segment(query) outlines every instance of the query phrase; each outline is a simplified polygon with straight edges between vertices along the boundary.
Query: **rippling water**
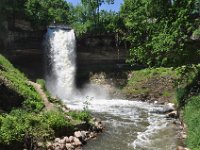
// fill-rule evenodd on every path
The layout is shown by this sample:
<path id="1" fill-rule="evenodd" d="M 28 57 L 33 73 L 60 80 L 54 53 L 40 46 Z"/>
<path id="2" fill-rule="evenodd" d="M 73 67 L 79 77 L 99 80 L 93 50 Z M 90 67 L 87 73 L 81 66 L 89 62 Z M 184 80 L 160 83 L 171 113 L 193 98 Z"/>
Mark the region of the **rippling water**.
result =
<path id="1" fill-rule="evenodd" d="M 153 113 L 159 110 L 163 110 L 162 106 L 136 101 L 121 100 L 117 99 L 109 100 L 101 99 L 99 100 L 93 100 L 89 101 L 89 110 L 96 116 L 102 119 L 102 121 L 105 125 L 106 128 L 104 133 L 97 137 L 97 139 L 89 141 L 89 142 L 85 147 L 84 145 L 84 150 L 176 150 L 178 140 L 177 139 L 176 127 L 173 123 L 173 120 L 166 119 L 164 115 Z M 82 109 L 84 104 L 81 101 L 77 100 L 72 101 L 72 100 L 66 102 L 68 106 L 73 109 Z"/>

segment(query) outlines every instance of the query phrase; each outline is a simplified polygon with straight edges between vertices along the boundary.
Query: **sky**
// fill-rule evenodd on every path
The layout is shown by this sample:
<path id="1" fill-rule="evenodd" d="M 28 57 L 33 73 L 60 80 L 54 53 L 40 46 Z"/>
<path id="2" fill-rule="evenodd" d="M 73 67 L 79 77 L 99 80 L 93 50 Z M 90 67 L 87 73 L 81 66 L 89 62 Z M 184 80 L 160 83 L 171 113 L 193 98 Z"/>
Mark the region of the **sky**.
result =
<path id="1" fill-rule="evenodd" d="M 102 5 L 100 9 L 103 9 L 109 11 L 110 10 L 118 12 L 120 10 L 120 6 L 122 2 L 123 4 L 123 0 L 115 0 L 115 3 L 111 5 L 105 5 L 107 4 Z M 76 4 L 80 3 L 80 0 L 67 0 L 65 1 L 70 2 L 74 5 L 78 5 Z"/>

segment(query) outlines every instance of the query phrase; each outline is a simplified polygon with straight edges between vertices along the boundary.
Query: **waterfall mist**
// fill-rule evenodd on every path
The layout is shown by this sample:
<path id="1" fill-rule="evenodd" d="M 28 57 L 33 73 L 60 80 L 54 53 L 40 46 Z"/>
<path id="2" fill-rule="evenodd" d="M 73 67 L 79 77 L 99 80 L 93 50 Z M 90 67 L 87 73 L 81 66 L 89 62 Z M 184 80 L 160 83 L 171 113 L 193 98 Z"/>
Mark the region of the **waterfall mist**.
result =
<path id="1" fill-rule="evenodd" d="M 56 27 L 54 28 L 49 28 L 47 32 L 45 41 L 46 49 L 46 73 L 45 78 L 46 82 L 46 86 L 48 90 L 54 96 L 60 98 L 64 100 L 69 98 L 71 99 L 75 98 L 84 99 L 82 98 L 88 97 L 97 99 L 102 98 L 106 98 L 108 95 L 106 91 L 101 87 L 100 86 L 87 84 L 82 90 L 77 90 L 75 85 L 76 67 L 76 53 L 75 49 L 76 41 L 75 37 L 74 30 L 67 30 L 62 28 Z"/>
<path id="2" fill-rule="evenodd" d="M 47 32 L 46 39 L 46 52 L 48 57 L 46 63 L 46 80 L 47 88 L 52 94 L 53 95 L 60 98 L 64 98 L 69 97 L 73 94 L 75 87 L 75 76 L 76 68 L 75 61 L 76 57 L 75 50 L 75 35 L 73 30 L 65 30 L 57 28 L 49 28 Z"/>

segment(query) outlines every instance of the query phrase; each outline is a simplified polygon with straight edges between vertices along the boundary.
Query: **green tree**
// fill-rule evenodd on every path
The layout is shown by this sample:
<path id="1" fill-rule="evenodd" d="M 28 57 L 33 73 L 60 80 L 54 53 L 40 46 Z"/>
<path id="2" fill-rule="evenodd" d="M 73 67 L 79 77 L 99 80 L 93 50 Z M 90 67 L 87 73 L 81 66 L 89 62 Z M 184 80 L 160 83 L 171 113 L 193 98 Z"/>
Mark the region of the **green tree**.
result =
<path id="1" fill-rule="evenodd" d="M 100 6 L 105 3 L 109 4 L 113 4 L 114 2 L 114 0 L 81 0 L 81 2 L 83 6 L 88 19 L 88 21 L 89 19 L 92 23 L 93 21 L 95 26 L 99 25 L 100 13 Z"/>
<path id="2" fill-rule="evenodd" d="M 60 23 L 67 23 L 69 22 L 68 17 L 69 6 L 67 2 L 63 0 L 27 0 L 26 4 L 25 5 L 26 12 L 29 17 L 32 21 L 34 23 L 37 25 L 46 25 L 54 21 Z"/>
<path id="3" fill-rule="evenodd" d="M 121 8 L 121 14 L 124 19 L 124 23 L 126 27 L 125 31 L 126 35 L 125 34 L 124 38 L 131 43 L 130 53 L 130 57 L 129 62 L 133 63 L 137 62 L 150 65 L 151 66 L 155 65 L 159 66 L 176 65 L 187 63 L 186 61 L 191 52 L 188 50 L 186 45 L 190 39 L 191 34 L 192 34 L 195 21 L 190 18 L 191 13 L 194 9 L 193 5 L 195 0 L 174 0 L 173 3 L 171 1 L 167 0 L 125 0 L 123 5 Z"/>

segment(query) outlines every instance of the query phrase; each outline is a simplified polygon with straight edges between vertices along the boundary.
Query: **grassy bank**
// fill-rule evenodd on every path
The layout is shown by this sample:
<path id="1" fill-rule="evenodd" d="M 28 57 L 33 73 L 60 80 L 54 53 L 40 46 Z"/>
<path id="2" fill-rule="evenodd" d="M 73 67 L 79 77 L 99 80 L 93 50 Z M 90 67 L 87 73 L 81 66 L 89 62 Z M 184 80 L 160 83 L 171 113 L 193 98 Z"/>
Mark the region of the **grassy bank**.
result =
<path id="1" fill-rule="evenodd" d="M 149 68 L 145 69 L 136 71 L 133 71 L 128 74 L 128 80 L 126 85 L 122 88 L 122 92 L 129 98 L 135 98 L 146 101 L 157 101 L 161 103 L 173 101 L 175 101 L 176 93 L 176 81 L 179 77 L 178 71 L 172 68 Z"/>
<path id="2" fill-rule="evenodd" d="M 190 84 L 189 84 L 180 90 L 182 91 L 180 95 L 182 95 L 179 100 L 183 113 L 183 120 L 187 127 L 187 137 L 185 143 L 191 150 L 199 150 L 200 148 L 200 106 L 200 69 L 199 65 L 195 67 L 194 67 L 189 71 L 196 75 L 195 76 L 191 81 Z"/>
<path id="3" fill-rule="evenodd" d="M 86 112 L 74 112 L 66 113 L 59 108 L 55 106 L 55 109 L 48 111 L 45 110 L 44 102 L 41 97 L 36 91 L 34 87 L 28 83 L 28 79 L 18 70 L 6 59 L 0 54 L 0 116 L 0 145 L 1 149 L 10 149 L 8 150 L 17 149 L 30 149 L 35 147 L 40 142 L 44 143 L 57 137 L 73 134 L 74 130 L 84 122 L 89 122 L 91 116 Z"/>
<path id="4" fill-rule="evenodd" d="M 122 88 L 122 92 L 126 95 L 131 98 L 135 98 L 152 101 L 157 101 L 161 103 L 170 102 L 175 103 L 180 110 L 182 115 L 181 116 L 184 122 L 187 126 L 187 138 L 185 142 L 186 146 L 187 146 L 192 150 L 199 150 L 200 148 L 200 107 L 200 65 L 192 65 L 190 66 L 184 66 L 177 68 L 149 68 L 137 71 L 133 71 L 128 74 L 128 81 L 126 85 Z"/>

